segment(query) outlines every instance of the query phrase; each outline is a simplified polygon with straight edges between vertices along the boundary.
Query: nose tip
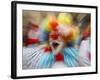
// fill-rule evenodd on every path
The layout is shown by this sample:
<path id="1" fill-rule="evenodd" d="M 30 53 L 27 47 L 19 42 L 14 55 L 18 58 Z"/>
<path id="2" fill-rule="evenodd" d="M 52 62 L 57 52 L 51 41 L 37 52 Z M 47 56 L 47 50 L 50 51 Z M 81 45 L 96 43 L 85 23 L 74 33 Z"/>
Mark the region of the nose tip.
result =
<path id="1" fill-rule="evenodd" d="M 58 38 L 58 33 L 56 32 L 52 32 L 50 36 L 53 40 L 57 40 Z"/>

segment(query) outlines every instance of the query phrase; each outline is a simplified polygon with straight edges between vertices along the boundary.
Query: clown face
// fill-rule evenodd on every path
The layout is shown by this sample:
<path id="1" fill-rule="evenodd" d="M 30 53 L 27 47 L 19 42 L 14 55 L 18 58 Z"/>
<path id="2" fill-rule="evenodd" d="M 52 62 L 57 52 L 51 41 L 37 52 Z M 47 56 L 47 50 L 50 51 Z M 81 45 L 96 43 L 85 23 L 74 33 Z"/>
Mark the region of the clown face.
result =
<path id="1" fill-rule="evenodd" d="M 52 31 L 50 34 L 50 39 L 49 39 L 52 50 L 54 53 L 55 54 L 57 54 L 62 51 L 63 48 L 65 43 L 64 42 L 64 41 L 60 35 L 57 31 Z"/>
<path id="2" fill-rule="evenodd" d="M 66 43 L 67 45 L 67 43 L 70 39 L 71 34 L 72 36 L 72 31 L 71 27 L 62 25 L 58 26 L 56 30 L 52 31 L 51 30 L 50 36 L 50 40 L 49 38 L 50 44 L 54 53 L 56 54 L 60 52 L 61 52 L 65 45 Z"/>

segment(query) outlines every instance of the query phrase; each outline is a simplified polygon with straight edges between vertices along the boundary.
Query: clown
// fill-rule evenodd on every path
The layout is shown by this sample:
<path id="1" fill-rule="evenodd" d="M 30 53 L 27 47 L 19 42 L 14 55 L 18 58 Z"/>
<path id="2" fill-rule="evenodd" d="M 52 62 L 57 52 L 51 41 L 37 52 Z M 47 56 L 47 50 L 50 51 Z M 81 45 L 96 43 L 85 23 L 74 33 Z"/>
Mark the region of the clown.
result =
<path id="1" fill-rule="evenodd" d="M 80 66 L 79 57 L 79 50 L 76 46 L 75 48 L 75 42 L 79 36 L 79 28 L 73 25 L 73 16 L 69 13 L 59 13 L 57 17 L 53 15 L 47 15 L 46 17 L 42 22 L 38 28 L 38 31 L 36 28 L 36 31 L 33 30 L 28 33 L 29 38 L 32 38 L 33 42 L 33 45 L 31 41 L 31 45 L 30 42 L 28 46 L 23 48 L 23 66 L 22 64 L 23 69 L 35 69 L 46 68 L 50 68 L 67 67 L 75 67 Z M 35 35 L 36 33 L 36 37 Z"/>

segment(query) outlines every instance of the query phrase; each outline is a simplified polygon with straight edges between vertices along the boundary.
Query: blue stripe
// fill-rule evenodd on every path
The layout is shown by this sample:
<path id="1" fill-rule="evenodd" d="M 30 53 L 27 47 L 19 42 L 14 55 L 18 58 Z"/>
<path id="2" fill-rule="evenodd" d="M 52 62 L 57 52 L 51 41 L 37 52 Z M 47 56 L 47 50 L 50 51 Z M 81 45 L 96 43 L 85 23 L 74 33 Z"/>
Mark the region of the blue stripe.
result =
<path id="1" fill-rule="evenodd" d="M 78 55 L 77 56 L 78 51 L 74 48 L 65 48 L 64 51 L 64 60 L 66 64 L 70 67 L 73 67 L 78 65 L 77 59 Z"/>

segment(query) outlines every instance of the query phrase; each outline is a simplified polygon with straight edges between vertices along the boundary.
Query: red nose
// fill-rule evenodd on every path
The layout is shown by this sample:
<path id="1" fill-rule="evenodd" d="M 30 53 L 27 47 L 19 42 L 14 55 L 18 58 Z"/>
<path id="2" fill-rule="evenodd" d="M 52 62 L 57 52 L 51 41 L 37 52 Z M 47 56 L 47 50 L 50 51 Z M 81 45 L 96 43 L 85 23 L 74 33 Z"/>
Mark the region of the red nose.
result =
<path id="1" fill-rule="evenodd" d="M 56 32 L 52 32 L 50 37 L 54 40 L 57 40 L 58 38 L 58 33 Z"/>

